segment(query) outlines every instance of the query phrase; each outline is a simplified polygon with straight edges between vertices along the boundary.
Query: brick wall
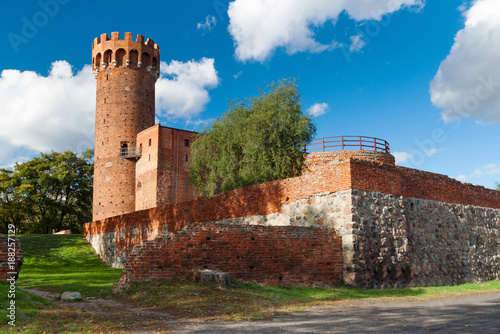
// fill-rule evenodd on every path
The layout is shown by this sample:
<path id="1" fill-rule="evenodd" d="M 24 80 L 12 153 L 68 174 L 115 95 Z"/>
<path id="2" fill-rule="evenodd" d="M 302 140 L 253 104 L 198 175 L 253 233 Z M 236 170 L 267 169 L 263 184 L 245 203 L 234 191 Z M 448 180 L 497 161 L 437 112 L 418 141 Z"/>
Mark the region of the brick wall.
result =
<path id="1" fill-rule="evenodd" d="M 135 211 L 157 207 L 157 200 L 158 168 L 158 164 L 160 141 L 160 125 L 157 124 L 141 132 L 137 136 L 137 145 L 141 148 L 142 156 L 137 160 L 135 170 L 135 191 L 136 189 Z"/>
<path id="2" fill-rule="evenodd" d="M 395 165 L 395 158 L 390 154 L 386 154 L 381 152 L 365 151 L 344 150 L 343 151 L 316 152 L 308 154 L 305 160 L 305 165 L 307 168 L 307 172 L 314 172 L 317 168 L 321 169 L 325 164 L 340 163 L 352 159 L 370 161 L 380 164 Z"/>
<path id="3" fill-rule="evenodd" d="M 295 178 L 274 181 L 239 189 L 224 193 L 209 199 L 202 197 L 198 197 L 190 201 L 162 206 L 157 208 L 149 209 L 90 223 L 84 225 L 84 234 L 105 262 L 115 267 L 123 268 L 127 258 L 135 245 L 156 238 L 164 231 L 177 232 L 189 223 L 219 221 L 223 219 L 272 214 L 280 212 L 283 205 L 307 198 L 317 193 L 328 192 L 335 192 L 349 189 L 350 184 L 348 164 L 344 163 L 328 166 L 318 171 Z"/>
<path id="4" fill-rule="evenodd" d="M 15 276 L 16 280 L 21 268 L 22 264 L 24 260 L 24 256 L 21 250 L 19 240 L 16 238 L 10 238 L 4 236 L 0 236 L 0 281 L 7 283 L 11 276 Z M 9 247 L 9 241 L 15 240 L 14 253 L 14 269 L 12 270 L 9 263 L 12 259 L 10 255 L 12 255 L 12 247 Z M 12 272 L 16 273 L 13 275 Z"/>
<path id="5" fill-rule="evenodd" d="M 157 205 L 159 206 L 167 204 L 187 201 L 194 198 L 194 192 L 189 182 L 189 171 L 188 167 L 191 159 L 191 145 L 195 139 L 195 133 L 190 131 L 176 129 L 165 127 L 161 127 L 161 144 L 160 151 L 157 189 L 158 195 Z"/>
<path id="6" fill-rule="evenodd" d="M 401 196 L 453 203 L 478 206 L 483 207 L 500 208 L 500 192 L 475 185 L 460 182 L 447 176 L 404 167 L 379 164 L 367 161 L 355 160 L 350 160 L 351 185 L 353 189 L 367 191 L 374 191 Z"/>
<path id="7" fill-rule="evenodd" d="M 115 286 L 116 291 L 134 282 L 183 275 L 193 270 L 212 269 L 227 272 L 245 282 L 258 282 L 269 285 L 337 285 L 342 279 L 342 261 L 341 240 L 332 229 L 297 227 L 271 227 L 230 224 L 213 222 L 191 224 L 181 231 L 166 236 L 160 237 L 136 247 L 130 256 L 120 280 Z"/>
<path id="8" fill-rule="evenodd" d="M 190 160 L 190 148 L 195 136 L 194 132 L 164 127 L 157 125 L 145 130 L 138 134 L 137 139 L 138 144 L 142 149 L 142 157 L 137 161 L 136 168 L 136 211 L 152 208 L 163 205 L 191 200 L 195 197 L 193 189 L 189 183 L 189 171 L 188 167 Z"/>

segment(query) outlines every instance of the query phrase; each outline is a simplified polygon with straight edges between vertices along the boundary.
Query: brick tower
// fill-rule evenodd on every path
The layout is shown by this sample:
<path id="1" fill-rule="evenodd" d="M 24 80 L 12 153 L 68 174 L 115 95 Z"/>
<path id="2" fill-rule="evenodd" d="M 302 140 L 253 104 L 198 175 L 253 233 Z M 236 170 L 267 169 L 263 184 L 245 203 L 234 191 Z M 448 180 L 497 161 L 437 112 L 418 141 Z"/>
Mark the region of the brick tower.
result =
<path id="1" fill-rule="evenodd" d="M 110 39 L 107 34 L 102 34 L 100 38 L 96 38 L 92 46 L 92 65 L 97 81 L 95 134 L 93 217 L 94 221 L 135 211 L 135 169 L 137 160 L 141 155 L 141 147 L 137 147 L 137 134 L 155 124 L 155 83 L 159 75 L 160 53 L 159 47 L 150 39 L 144 40 L 143 36 L 137 34 L 137 39 L 133 42 L 131 33 L 125 33 L 124 39 L 120 40 L 119 32 L 113 32 Z"/>

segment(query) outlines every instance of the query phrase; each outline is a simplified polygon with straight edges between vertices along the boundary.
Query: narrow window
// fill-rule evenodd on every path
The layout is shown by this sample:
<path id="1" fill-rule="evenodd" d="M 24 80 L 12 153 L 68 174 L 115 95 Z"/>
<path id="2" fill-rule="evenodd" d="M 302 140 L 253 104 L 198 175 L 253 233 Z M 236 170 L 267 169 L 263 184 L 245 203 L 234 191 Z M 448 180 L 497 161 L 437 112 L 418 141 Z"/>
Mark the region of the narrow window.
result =
<path id="1" fill-rule="evenodd" d="M 150 147 L 152 142 L 150 138 L 149 140 L 149 145 Z"/>
<path id="2" fill-rule="evenodd" d="M 185 156 L 185 161 L 188 162 L 188 155 Z"/>
<path id="3" fill-rule="evenodd" d="M 189 139 L 185 139 L 184 144 L 185 147 L 189 147 Z"/>

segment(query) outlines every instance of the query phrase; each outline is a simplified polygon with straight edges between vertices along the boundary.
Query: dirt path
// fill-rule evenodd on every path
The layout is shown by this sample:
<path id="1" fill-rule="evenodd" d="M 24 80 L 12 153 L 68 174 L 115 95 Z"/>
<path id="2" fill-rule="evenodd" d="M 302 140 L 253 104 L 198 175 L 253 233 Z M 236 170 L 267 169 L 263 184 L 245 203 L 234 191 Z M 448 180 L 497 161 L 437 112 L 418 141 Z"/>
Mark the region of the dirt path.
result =
<path id="1" fill-rule="evenodd" d="M 156 311 L 142 308 L 110 298 L 106 299 L 89 297 L 77 302 L 65 302 L 59 300 L 61 294 L 56 294 L 36 289 L 22 289 L 25 291 L 49 300 L 54 304 L 63 307 L 84 310 L 105 318 L 114 322 L 121 322 L 129 325 L 125 332 L 148 333 L 158 333 L 158 331 L 143 331 L 139 328 L 144 328 L 144 324 L 155 324 L 154 328 L 159 324 L 166 328 L 171 328 L 173 323 L 173 317 L 163 312 Z"/>
<path id="2" fill-rule="evenodd" d="M 27 289 L 27 291 L 48 299 L 61 306 L 85 310 L 114 321 L 118 321 L 128 324 L 123 332 L 130 333 L 228 333 L 267 333 L 271 334 L 292 333 L 439 333 L 500 333 L 500 293 L 486 293 L 448 298 L 428 300 L 370 301 L 355 301 L 339 302 L 326 307 L 316 307 L 304 312 L 277 317 L 269 321 L 241 322 L 206 322 L 198 321 L 180 322 L 167 314 L 149 309 L 144 309 L 112 299 L 88 299 L 84 301 L 67 303 L 56 300 L 59 296 L 34 289 Z M 150 324 L 154 322 L 156 330 L 147 330 L 145 324 Z"/>

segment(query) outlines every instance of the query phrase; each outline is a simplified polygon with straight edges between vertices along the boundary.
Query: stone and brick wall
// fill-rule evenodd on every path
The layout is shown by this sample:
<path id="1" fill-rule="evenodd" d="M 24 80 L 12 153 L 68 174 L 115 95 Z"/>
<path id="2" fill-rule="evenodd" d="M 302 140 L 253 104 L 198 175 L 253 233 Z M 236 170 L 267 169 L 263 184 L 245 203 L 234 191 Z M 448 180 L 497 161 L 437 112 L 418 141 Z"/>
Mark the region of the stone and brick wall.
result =
<path id="1" fill-rule="evenodd" d="M 124 268 L 126 260 L 132 251 L 134 246 L 157 237 L 164 231 L 177 232 L 189 223 L 219 221 L 232 218 L 269 215 L 279 213 L 283 205 L 307 198 L 317 193 L 328 192 L 335 192 L 349 189 L 349 179 L 348 164 L 343 163 L 329 166 L 314 173 L 310 173 L 297 178 L 273 181 L 227 192 L 209 199 L 202 197 L 198 197 L 190 201 L 167 205 L 147 210 L 143 210 L 90 223 L 84 225 L 84 234 L 105 262 L 114 267 Z"/>
<path id="2" fill-rule="evenodd" d="M 169 255 L 171 245 L 178 243 L 177 257 L 186 255 L 189 247 L 199 247 L 198 243 L 208 232 L 196 227 L 205 225 L 223 230 L 223 226 L 231 226 L 236 232 L 244 226 L 251 228 L 269 228 L 270 236 L 281 228 L 330 229 L 343 238 L 341 242 L 344 264 L 344 280 L 350 284 L 368 288 L 448 284 L 493 278 L 498 275 L 499 234 L 498 219 L 500 204 L 500 192 L 459 182 L 445 176 L 387 164 L 349 158 L 348 160 L 326 161 L 323 165 L 317 164 L 302 176 L 294 178 L 269 182 L 228 192 L 209 199 L 198 197 L 191 201 L 150 209 L 87 224 L 84 228 L 84 233 L 107 264 L 128 269 L 132 281 L 141 279 L 131 272 L 129 254 L 138 252 L 151 240 L 150 247 L 163 247 Z M 186 262 L 188 266 L 203 267 L 203 259 L 195 257 Z M 190 229 L 190 237 L 182 237 L 182 229 Z M 173 241 L 164 241 L 167 233 L 174 233 Z M 167 276 L 169 272 L 163 264 L 160 275 Z M 136 260 L 134 270 L 145 273 Z"/>
<path id="3" fill-rule="evenodd" d="M 258 282 L 269 285 L 335 285 L 341 282 L 343 269 L 342 262 L 341 241 L 334 230 L 323 228 L 253 226 L 220 222 L 190 224 L 177 233 L 169 233 L 135 247 L 128 260 L 120 280 L 115 286 L 116 291 L 134 282 L 176 276 L 181 276 L 194 270 L 211 269 L 227 272 L 245 282 Z"/>
<path id="4" fill-rule="evenodd" d="M 24 260 L 24 256 L 21 250 L 20 243 L 17 238 L 9 238 L 5 236 L 0 236 L 0 281 L 7 283 L 9 279 L 13 276 L 17 279 L 18 276 L 21 269 L 22 264 Z M 10 266 L 11 256 L 9 255 L 14 255 L 14 271 Z M 9 240 L 15 240 L 15 248 L 9 247 Z M 12 252 L 13 249 L 16 252 Z"/>

